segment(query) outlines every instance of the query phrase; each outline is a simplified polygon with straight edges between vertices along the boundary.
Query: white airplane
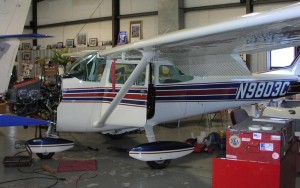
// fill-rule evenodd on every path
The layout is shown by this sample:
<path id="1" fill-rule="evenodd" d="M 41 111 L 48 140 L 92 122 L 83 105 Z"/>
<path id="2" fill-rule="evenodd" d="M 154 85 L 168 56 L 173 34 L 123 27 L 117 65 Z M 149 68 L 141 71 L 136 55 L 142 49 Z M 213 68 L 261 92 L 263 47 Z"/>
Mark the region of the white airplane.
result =
<path id="1" fill-rule="evenodd" d="M 156 142 L 153 127 L 157 124 L 221 110 L 274 98 L 293 94 L 299 91 L 295 86 L 299 80 L 299 61 L 298 57 L 290 68 L 252 75 L 240 57 L 240 53 L 252 53 L 299 45 L 300 40 L 300 3 L 294 5 L 279 9 L 270 12 L 249 14 L 233 20 L 199 28 L 187 29 L 134 43 L 95 53 L 89 54 L 76 62 L 63 78 L 62 83 L 62 100 L 57 109 L 57 120 L 56 131 L 71 132 L 101 132 L 105 134 L 119 134 L 138 129 L 145 129 L 148 140 L 151 144 Z M 147 161 L 151 167 L 165 167 L 168 163 L 172 156 L 162 156 L 161 152 L 154 149 L 146 149 L 142 148 L 130 151 L 130 155 L 135 158 Z"/>
<path id="2" fill-rule="evenodd" d="M 121 46 L 103 51 L 91 53 L 76 61 L 71 68 L 62 79 L 62 100 L 58 106 L 56 128 L 50 127 L 48 132 L 50 136 L 55 130 L 61 132 L 100 132 L 104 134 L 117 135 L 139 129 L 144 129 L 149 142 L 134 148 L 128 154 L 137 159 L 146 161 L 151 168 L 165 168 L 171 160 L 185 155 L 193 151 L 192 147 L 175 142 L 156 142 L 153 127 L 157 124 L 244 105 L 250 104 L 269 99 L 287 96 L 299 92 L 296 86 L 299 85 L 300 59 L 296 58 L 293 64 L 289 68 L 258 74 L 252 74 L 240 57 L 240 53 L 247 54 L 293 46 L 298 46 L 300 42 L 300 3 L 268 12 L 248 14 L 229 21 L 202 27 L 187 29 L 159 36 L 155 38 Z M 44 157 L 53 156 L 53 150 L 44 150 Z"/>

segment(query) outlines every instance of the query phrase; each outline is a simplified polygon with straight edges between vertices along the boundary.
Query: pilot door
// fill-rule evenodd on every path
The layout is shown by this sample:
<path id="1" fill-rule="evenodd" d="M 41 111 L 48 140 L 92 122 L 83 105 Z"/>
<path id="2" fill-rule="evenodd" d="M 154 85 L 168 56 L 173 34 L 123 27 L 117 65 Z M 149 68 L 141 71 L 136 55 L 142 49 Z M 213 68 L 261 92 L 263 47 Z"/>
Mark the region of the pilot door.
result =
<path id="1" fill-rule="evenodd" d="M 105 123 L 109 127 L 113 127 L 122 125 L 122 129 L 124 126 L 133 127 L 142 127 L 145 125 L 147 118 L 148 81 L 149 69 L 148 65 L 145 70 L 139 75 L 127 92 L 116 107 L 109 116 Z M 123 88 L 124 90 L 124 85 L 128 79 L 131 75 L 139 61 L 130 61 L 118 60 L 110 62 L 110 69 L 108 78 L 106 86 L 107 91 L 104 95 L 104 101 L 102 104 L 101 116 L 103 116 L 106 112 L 119 92 Z"/>
<path id="2" fill-rule="evenodd" d="M 97 54 L 93 53 L 94 54 L 89 54 L 83 57 L 74 63 L 66 73 L 62 80 L 62 100 L 59 105 L 57 111 L 57 131 L 69 131 L 80 132 L 93 131 L 93 127 L 94 123 L 101 113 L 101 105 L 103 102 L 103 96 L 105 92 L 105 77 L 106 63 L 106 59 L 102 58 L 97 58 Z"/>

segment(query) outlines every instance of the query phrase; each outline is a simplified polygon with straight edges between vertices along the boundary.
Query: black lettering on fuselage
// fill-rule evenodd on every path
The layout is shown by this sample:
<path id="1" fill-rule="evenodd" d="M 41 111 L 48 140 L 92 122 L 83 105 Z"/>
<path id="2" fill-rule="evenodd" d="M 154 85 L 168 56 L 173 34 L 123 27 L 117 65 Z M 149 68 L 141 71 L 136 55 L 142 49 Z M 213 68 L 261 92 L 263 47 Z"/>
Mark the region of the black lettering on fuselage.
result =
<path id="1" fill-rule="evenodd" d="M 287 81 L 270 81 L 268 82 L 257 82 L 245 83 L 241 83 L 239 88 L 237 92 L 236 99 L 259 99 L 278 97 L 284 96 L 286 93 L 291 82 Z"/>

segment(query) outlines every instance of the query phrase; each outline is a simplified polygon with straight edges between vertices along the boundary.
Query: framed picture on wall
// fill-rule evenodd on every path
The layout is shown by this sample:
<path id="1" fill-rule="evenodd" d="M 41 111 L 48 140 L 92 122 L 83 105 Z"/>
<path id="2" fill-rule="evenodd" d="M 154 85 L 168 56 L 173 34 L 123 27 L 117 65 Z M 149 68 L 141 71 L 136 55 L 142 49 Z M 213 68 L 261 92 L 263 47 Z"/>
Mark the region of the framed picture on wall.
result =
<path id="1" fill-rule="evenodd" d="M 102 45 L 105 46 L 111 46 L 112 45 L 112 41 L 102 41 Z"/>
<path id="2" fill-rule="evenodd" d="M 127 32 L 125 31 L 120 31 L 118 36 L 118 40 L 117 44 L 120 45 L 126 44 L 127 42 Z"/>
<path id="3" fill-rule="evenodd" d="M 66 47 L 72 48 L 73 46 L 74 48 L 74 39 L 66 39 Z"/>
<path id="4" fill-rule="evenodd" d="M 63 42 L 58 42 L 57 45 L 58 50 L 59 49 L 63 48 Z"/>
<path id="5" fill-rule="evenodd" d="M 77 36 L 77 44 L 80 45 L 87 45 L 87 34 L 85 33 L 79 33 Z"/>
<path id="6" fill-rule="evenodd" d="M 129 39 L 130 37 L 130 42 L 136 42 L 142 39 L 142 21 L 131 21 L 130 24 L 130 34 Z"/>
<path id="7" fill-rule="evenodd" d="M 98 39 L 96 38 L 89 38 L 89 46 L 92 47 L 98 46 Z"/>
<path id="8" fill-rule="evenodd" d="M 31 50 L 31 46 L 30 43 L 22 43 L 22 49 L 25 50 Z"/>
<path id="9" fill-rule="evenodd" d="M 23 52 L 22 55 L 22 60 L 31 60 L 31 52 Z"/>

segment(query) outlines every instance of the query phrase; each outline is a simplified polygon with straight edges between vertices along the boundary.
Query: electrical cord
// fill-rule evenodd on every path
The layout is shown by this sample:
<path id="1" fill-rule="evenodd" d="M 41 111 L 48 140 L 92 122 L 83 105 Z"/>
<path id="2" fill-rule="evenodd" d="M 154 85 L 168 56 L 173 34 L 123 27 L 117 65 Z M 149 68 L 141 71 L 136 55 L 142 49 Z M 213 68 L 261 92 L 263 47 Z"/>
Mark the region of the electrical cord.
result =
<path id="1" fill-rule="evenodd" d="M 9 183 L 14 182 L 27 180 L 36 179 L 49 179 L 54 180 L 52 178 L 46 177 L 29 177 L 27 178 L 23 178 L 11 180 L 0 182 L 0 185 Z M 48 188 L 52 187 L 58 183 L 56 183 L 52 185 L 47 187 Z"/>
<path id="2" fill-rule="evenodd" d="M 60 180 L 65 180 L 65 178 L 59 178 L 56 176 L 50 174 L 42 173 L 43 172 L 46 170 L 42 168 L 37 168 L 32 170 L 32 172 L 29 171 L 29 172 L 24 171 L 19 168 L 18 167 L 18 171 L 22 173 L 33 174 L 31 173 L 36 174 L 42 175 L 41 178 L 47 179 L 51 179 L 56 181 L 51 185 L 46 187 L 46 188 L 50 188 L 55 186 L 58 182 Z M 46 176 L 47 177 L 42 177 L 42 176 Z"/>
<path id="3" fill-rule="evenodd" d="M 55 186 L 58 182 L 59 180 L 63 181 L 67 179 L 63 178 L 59 178 L 56 176 L 48 174 L 42 173 L 44 170 L 41 168 L 34 169 L 31 171 L 25 171 L 19 168 L 18 167 L 18 171 L 22 173 L 29 174 L 34 174 L 43 175 L 41 176 L 36 176 L 24 178 L 17 179 L 11 180 L 0 182 L 0 186 L 1 185 L 14 182 L 29 180 L 36 179 L 42 179 L 55 180 L 55 181 L 52 185 L 46 186 L 46 188 L 50 188 Z"/>
<path id="4" fill-rule="evenodd" d="M 85 172 L 87 173 L 83 173 L 77 178 L 76 183 L 76 188 L 78 187 L 78 184 L 80 180 L 89 180 L 94 178 L 98 176 L 98 173 L 94 172 L 95 173 L 89 172 Z M 84 176 L 88 174 L 93 174 L 91 175 L 93 176 L 82 179 L 83 175 Z"/>
<path id="5" fill-rule="evenodd" d="M 74 144 L 74 147 L 77 147 L 86 148 L 93 151 L 99 151 L 99 149 L 95 147 L 89 146 L 85 146 L 81 144 Z"/>
<path id="6" fill-rule="evenodd" d="M 14 154 L 14 156 L 17 156 L 22 153 L 27 152 L 27 150 L 23 150 L 25 151 L 21 151 Z"/>

